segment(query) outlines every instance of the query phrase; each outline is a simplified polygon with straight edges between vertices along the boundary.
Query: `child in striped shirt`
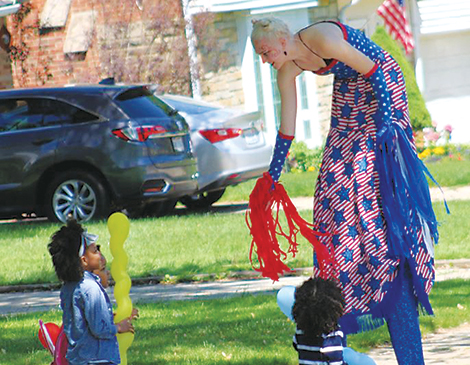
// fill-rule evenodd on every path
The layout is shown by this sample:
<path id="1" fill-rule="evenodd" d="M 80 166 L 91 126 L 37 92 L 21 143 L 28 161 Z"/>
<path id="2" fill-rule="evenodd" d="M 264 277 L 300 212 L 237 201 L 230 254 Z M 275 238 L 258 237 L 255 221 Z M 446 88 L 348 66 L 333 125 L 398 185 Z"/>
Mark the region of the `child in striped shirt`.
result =
<path id="1" fill-rule="evenodd" d="M 297 326 L 293 341 L 293 345 L 299 355 L 299 364 L 328 364 L 341 365 L 345 364 L 343 358 L 344 336 L 338 325 L 338 319 L 342 316 L 345 304 L 343 296 L 338 286 L 332 281 L 316 277 L 309 279 L 296 289 L 295 294 L 295 300 L 292 312 L 293 317 Z"/>
<path id="2" fill-rule="evenodd" d="M 343 315 L 345 303 L 341 290 L 334 281 L 315 277 L 307 280 L 295 290 L 295 298 L 292 310 L 292 316 L 296 324 L 296 332 L 293 339 L 293 345 L 299 356 L 299 364 L 316 365 L 358 365 L 375 365 L 374 361 L 366 355 L 358 353 L 346 346 L 346 339 L 338 323 L 339 318 Z"/>

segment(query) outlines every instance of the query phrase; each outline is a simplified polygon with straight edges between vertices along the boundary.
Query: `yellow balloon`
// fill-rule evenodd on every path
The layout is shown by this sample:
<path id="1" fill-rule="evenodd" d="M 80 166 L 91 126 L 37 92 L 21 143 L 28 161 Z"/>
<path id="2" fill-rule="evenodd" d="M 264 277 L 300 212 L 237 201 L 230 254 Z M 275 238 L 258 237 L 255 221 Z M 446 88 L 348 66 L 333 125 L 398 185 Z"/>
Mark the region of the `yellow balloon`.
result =
<path id="1" fill-rule="evenodd" d="M 127 318 L 131 316 L 132 312 L 132 302 L 130 298 L 128 297 L 123 297 L 125 298 L 121 298 L 121 300 L 115 312 L 115 322 L 118 323 Z"/>
<path id="2" fill-rule="evenodd" d="M 115 298 L 124 298 L 129 295 L 130 290 L 131 286 L 131 279 L 127 276 L 123 276 L 122 280 L 117 281 L 114 288 L 114 294 Z"/>
<path id="3" fill-rule="evenodd" d="M 112 214 L 108 219 L 107 226 L 108 224 L 108 230 L 110 231 L 112 240 L 114 238 L 118 240 L 122 240 L 122 244 L 127 238 L 129 233 L 130 222 L 125 214 L 118 212 Z"/>
<path id="4" fill-rule="evenodd" d="M 127 364 L 127 351 L 128 349 L 131 345 L 134 339 L 134 334 L 129 332 L 127 333 L 121 333 L 117 335 L 119 345 L 119 349 L 121 360 L 121 364 Z"/>
<path id="5" fill-rule="evenodd" d="M 128 257 L 123 247 L 124 243 L 128 236 L 130 224 L 128 219 L 123 213 L 114 213 L 109 218 L 107 223 L 110 234 L 110 250 L 113 257 L 113 261 L 111 265 L 111 273 L 115 281 L 114 295 L 117 305 L 115 316 L 115 322 L 117 323 L 131 316 L 132 310 L 132 302 L 129 296 L 131 285 L 131 279 L 127 273 Z M 117 336 L 121 361 L 121 365 L 127 365 L 127 351 L 131 344 L 134 338 L 134 334 L 130 333 L 119 333 Z"/>
<path id="6" fill-rule="evenodd" d="M 127 269 L 128 260 L 127 255 L 124 254 L 122 249 L 114 254 L 113 255 L 114 259 L 111 265 L 111 274 L 115 281 L 116 282 L 117 282 L 128 276 L 126 271 Z"/>

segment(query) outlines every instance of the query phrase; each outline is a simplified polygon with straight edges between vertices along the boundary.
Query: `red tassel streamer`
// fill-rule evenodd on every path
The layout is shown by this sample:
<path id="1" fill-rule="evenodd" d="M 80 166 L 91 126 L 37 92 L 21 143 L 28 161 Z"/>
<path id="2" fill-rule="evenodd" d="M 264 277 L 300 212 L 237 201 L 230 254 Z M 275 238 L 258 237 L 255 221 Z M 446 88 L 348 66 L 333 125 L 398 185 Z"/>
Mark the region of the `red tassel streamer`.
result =
<path id="1" fill-rule="evenodd" d="M 298 250 L 297 233 L 301 233 L 312 245 L 316 253 L 319 265 L 321 277 L 326 278 L 330 276 L 329 272 L 333 264 L 332 253 L 318 240 L 317 236 L 326 236 L 330 233 L 322 233 L 314 230 L 314 225 L 304 220 L 298 213 L 296 208 L 288 196 L 283 186 L 279 183 L 273 181 L 268 172 L 258 179 L 249 199 L 249 209 L 246 213 L 246 221 L 252 236 L 252 241 L 250 249 L 250 261 L 254 270 L 261 272 L 262 276 L 270 278 L 274 281 L 279 281 L 279 275 L 292 270 L 282 261 L 287 260 L 287 254 L 291 253 L 294 258 Z M 284 231 L 279 221 L 279 213 L 281 206 L 287 220 L 288 230 Z M 285 237 L 289 243 L 287 253 L 282 250 L 277 239 L 277 235 Z M 257 254 L 259 267 L 255 267 L 253 260 L 253 253 Z M 275 214 L 272 213 L 275 208 Z"/>

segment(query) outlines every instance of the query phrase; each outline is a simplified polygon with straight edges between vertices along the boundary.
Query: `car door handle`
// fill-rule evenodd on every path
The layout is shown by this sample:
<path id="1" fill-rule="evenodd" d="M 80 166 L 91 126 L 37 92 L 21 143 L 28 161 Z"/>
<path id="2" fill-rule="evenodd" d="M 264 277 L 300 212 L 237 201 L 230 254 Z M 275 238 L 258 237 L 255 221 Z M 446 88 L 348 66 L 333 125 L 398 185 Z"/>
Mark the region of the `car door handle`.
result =
<path id="1" fill-rule="evenodd" d="M 52 139 L 54 138 L 46 138 L 44 139 L 40 139 L 32 141 L 32 144 L 38 146 L 48 143 L 54 140 Z"/>

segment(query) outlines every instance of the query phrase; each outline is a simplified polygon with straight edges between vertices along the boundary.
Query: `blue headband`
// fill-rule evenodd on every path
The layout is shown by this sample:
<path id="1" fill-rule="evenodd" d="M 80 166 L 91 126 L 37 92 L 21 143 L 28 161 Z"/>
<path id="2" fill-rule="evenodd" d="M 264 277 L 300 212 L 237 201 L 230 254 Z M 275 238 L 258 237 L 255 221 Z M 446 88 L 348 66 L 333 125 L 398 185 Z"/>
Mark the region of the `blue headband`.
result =
<path id="1" fill-rule="evenodd" d="M 83 256 L 87 247 L 96 242 L 99 236 L 91 233 L 89 233 L 85 230 L 84 230 L 81 235 L 81 241 L 80 248 L 78 253 L 79 257 Z"/>

